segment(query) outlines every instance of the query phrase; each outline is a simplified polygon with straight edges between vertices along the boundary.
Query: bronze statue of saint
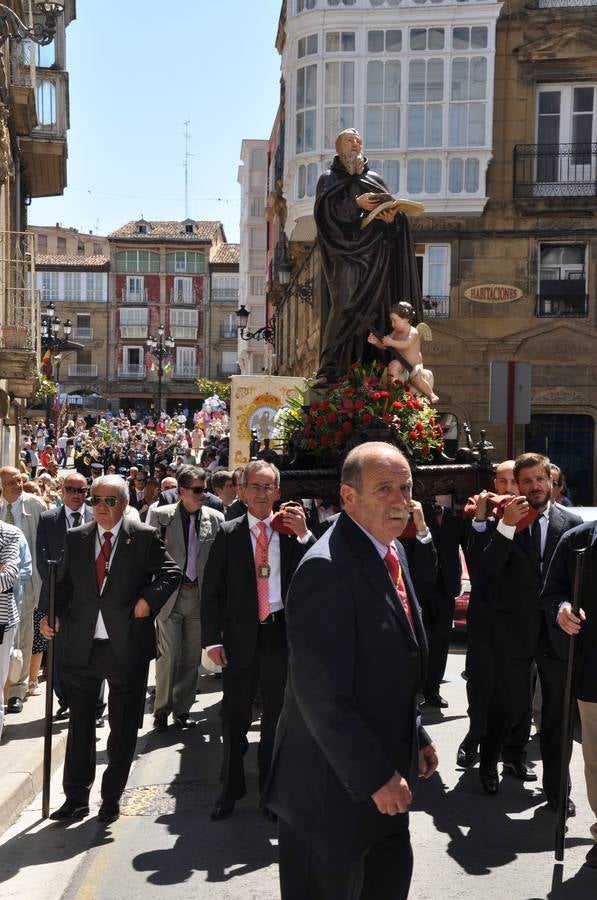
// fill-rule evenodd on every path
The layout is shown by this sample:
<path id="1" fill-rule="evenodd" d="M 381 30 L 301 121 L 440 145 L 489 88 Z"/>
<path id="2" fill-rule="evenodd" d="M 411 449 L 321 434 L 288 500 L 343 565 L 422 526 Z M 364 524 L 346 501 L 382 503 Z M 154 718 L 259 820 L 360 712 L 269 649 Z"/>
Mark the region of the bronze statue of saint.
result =
<path id="1" fill-rule="evenodd" d="M 318 385 L 333 384 L 354 361 L 367 362 L 379 357 L 379 349 L 367 340 L 370 333 L 382 337 L 386 332 L 392 306 L 403 300 L 413 304 L 415 324 L 423 319 L 421 291 L 409 221 L 406 214 L 388 202 L 388 189 L 380 176 L 369 169 L 366 157 L 362 156 L 362 141 L 358 132 L 351 128 L 341 132 L 336 139 L 336 155 L 329 170 L 319 178 L 314 210 L 320 256 L 327 289 L 324 293 L 322 309 L 322 336 Z M 371 214 L 379 204 L 383 210 L 372 219 Z M 408 206 L 408 201 L 401 201 L 403 206 Z"/>

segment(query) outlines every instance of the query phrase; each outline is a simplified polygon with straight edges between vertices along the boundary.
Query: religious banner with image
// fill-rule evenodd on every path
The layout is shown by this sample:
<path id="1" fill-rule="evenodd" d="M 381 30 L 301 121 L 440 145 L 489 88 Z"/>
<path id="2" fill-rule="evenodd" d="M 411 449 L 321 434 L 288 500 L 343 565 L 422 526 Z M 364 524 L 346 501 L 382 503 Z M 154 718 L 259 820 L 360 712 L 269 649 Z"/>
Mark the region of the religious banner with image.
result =
<path id="1" fill-rule="evenodd" d="M 267 438 L 271 439 L 274 446 L 275 417 L 281 407 L 285 406 L 289 396 L 294 395 L 297 389 L 303 391 L 305 387 L 304 377 L 288 376 L 254 375 L 248 376 L 238 375 L 231 377 L 230 423 L 230 467 L 241 465 L 249 461 L 249 449 L 252 431 L 256 433 L 258 439 L 262 442 Z"/>

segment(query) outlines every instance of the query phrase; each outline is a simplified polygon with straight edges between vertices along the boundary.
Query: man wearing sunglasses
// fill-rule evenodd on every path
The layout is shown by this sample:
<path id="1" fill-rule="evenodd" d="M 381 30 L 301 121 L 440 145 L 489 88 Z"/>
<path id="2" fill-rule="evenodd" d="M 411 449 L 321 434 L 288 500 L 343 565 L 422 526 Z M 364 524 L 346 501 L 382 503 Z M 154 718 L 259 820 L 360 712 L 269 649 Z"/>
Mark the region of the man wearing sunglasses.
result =
<path id="1" fill-rule="evenodd" d="M 101 789 L 102 803 L 97 818 L 104 823 L 114 822 L 119 817 L 119 801 L 125 787 L 135 750 L 140 713 L 142 709 L 149 661 L 155 654 L 155 617 L 180 581 L 182 572 L 166 551 L 158 533 L 152 528 L 123 516 L 128 503 L 128 486 L 118 475 L 99 476 L 91 485 L 91 501 L 95 521 L 66 533 L 64 561 L 59 571 L 56 601 L 56 628 L 51 630 L 45 617 L 40 624 L 41 633 L 50 640 L 62 627 L 64 631 L 63 676 L 70 707 L 69 729 L 63 777 L 65 803 L 50 816 L 54 820 L 67 822 L 87 814 L 90 788 L 95 776 L 95 709 L 99 687 L 105 677 L 109 686 L 108 711 L 111 732 L 108 741 L 108 766 L 103 776 Z"/>
<path id="2" fill-rule="evenodd" d="M 200 616 L 201 582 L 209 552 L 224 516 L 206 505 L 206 471 L 190 464 L 179 469 L 177 483 L 180 500 L 174 504 L 158 507 L 153 511 L 149 523 L 157 528 L 163 539 L 167 550 L 183 571 L 183 581 L 162 609 L 157 619 L 157 635 L 160 654 L 156 662 L 156 689 L 154 711 L 154 725 L 157 731 L 165 731 L 168 726 L 168 716 L 172 713 L 175 723 L 183 729 L 194 728 L 197 723 L 189 714 L 196 695 L 198 670 L 201 658 L 201 620 Z"/>
<path id="3" fill-rule="evenodd" d="M 40 517 L 36 538 L 36 562 L 41 581 L 38 607 L 43 613 L 48 611 L 48 560 L 63 561 L 66 533 L 71 529 L 93 521 L 93 515 L 90 507 L 85 502 L 87 491 L 87 481 L 81 473 L 73 472 L 68 474 L 64 480 L 61 494 L 62 506 L 52 508 L 43 512 Z M 69 705 L 62 677 L 63 634 L 60 634 L 56 641 L 54 663 L 54 689 L 59 705 L 56 715 L 58 719 L 65 718 Z M 96 725 L 103 727 L 103 712 L 105 707 L 103 685 L 99 693 L 96 714 Z"/>

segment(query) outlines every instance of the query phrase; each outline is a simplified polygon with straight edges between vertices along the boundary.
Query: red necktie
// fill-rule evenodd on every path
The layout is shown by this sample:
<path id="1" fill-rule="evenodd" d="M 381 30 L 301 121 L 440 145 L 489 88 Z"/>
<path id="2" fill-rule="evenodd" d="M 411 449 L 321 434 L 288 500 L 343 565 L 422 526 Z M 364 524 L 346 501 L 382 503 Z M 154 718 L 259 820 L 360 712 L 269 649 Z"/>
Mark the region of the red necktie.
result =
<path id="1" fill-rule="evenodd" d="M 256 539 L 255 563 L 256 569 L 258 601 L 258 615 L 261 623 L 270 615 L 269 590 L 269 577 L 268 548 L 269 544 L 266 534 L 266 526 L 264 522 L 258 522 L 259 534 Z"/>
<path id="2" fill-rule="evenodd" d="M 100 541 L 100 551 L 95 561 L 96 569 L 96 574 L 98 589 L 101 592 L 104 581 L 107 575 L 108 567 L 112 548 L 111 546 L 112 532 L 105 532 L 103 536 L 103 546 Z"/>
<path id="3" fill-rule="evenodd" d="M 406 588 L 402 575 L 401 567 L 398 555 L 393 545 L 389 545 L 384 561 L 397 592 L 403 608 L 414 634 L 415 630 L 414 622 Z"/>

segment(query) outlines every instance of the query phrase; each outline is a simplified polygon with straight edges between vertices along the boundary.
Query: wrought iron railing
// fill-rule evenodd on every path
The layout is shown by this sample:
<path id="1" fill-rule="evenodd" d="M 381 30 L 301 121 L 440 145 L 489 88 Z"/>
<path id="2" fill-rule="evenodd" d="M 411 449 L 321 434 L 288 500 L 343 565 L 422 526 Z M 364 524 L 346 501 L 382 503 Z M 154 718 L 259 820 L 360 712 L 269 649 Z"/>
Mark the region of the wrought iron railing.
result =
<path id="1" fill-rule="evenodd" d="M 221 301 L 238 302 L 239 294 L 239 288 L 212 288 L 211 293 L 211 297 L 212 301 Z"/>
<path id="2" fill-rule="evenodd" d="M 588 312 L 588 295 L 584 294 L 579 294 L 564 293 L 560 294 L 541 294 L 537 296 L 536 311 L 536 317 L 577 317 L 582 318 L 587 316 Z"/>
<path id="3" fill-rule="evenodd" d="M 597 0 L 538 0 L 538 8 L 544 8 L 546 9 L 557 8 L 592 7 L 597 6 Z"/>
<path id="4" fill-rule="evenodd" d="M 144 379 L 146 375 L 145 367 L 143 365 L 135 364 L 126 365 L 118 365 L 118 372 L 119 378 L 126 379 Z"/>
<path id="5" fill-rule="evenodd" d="M 188 365 L 176 366 L 173 371 L 172 376 L 174 380 L 193 380 L 199 377 L 200 373 L 200 369 L 198 366 Z"/>
<path id="6" fill-rule="evenodd" d="M 449 318 L 450 314 L 450 299 L 449 295 L 424 295 L 422 299 L 424 315 L 425 318 Z"/>
<path id="7" fill-rule="evenodd" d="M 68 364 L 68 376 L 74 378 L 96 378 L 98 374 L 98 364 Z"/>
<path id="8" fill-rule="evenodd" d="M 514 149 L 514 197 L 520 199 L 554 197 L 597 197 L 597 143 L 577 143 L 568 144 L 517 145 Z"/>

